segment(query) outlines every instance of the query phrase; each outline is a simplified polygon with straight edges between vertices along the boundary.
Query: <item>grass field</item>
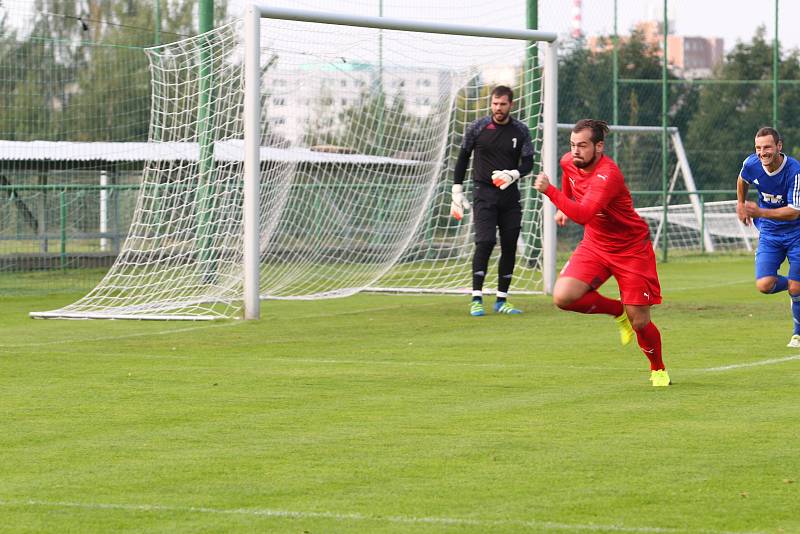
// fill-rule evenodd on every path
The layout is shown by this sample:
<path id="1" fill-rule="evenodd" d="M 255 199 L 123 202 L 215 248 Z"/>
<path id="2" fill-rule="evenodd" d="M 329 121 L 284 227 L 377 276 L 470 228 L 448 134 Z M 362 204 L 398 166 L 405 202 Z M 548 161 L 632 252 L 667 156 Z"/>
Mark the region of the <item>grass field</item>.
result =
<path id="1" fill-rule="evenodd" d="M 652 314 L 664 337 L 665 361 L 675 384 L 668 389 L 649 386 L 647 361 L 637 348 L 621 348 L 611 319 L 556 311 L 546 297 L 516 298 L 525 315 L 468 317 L 466 297 L 361 295 L 345 299 L 310 302 L 265 302 L 260 322 L 227 321 L 215 323 L 30 320 L 27 311 L 51 309 L 80 295 L 57 293 L 46 297 L 15 294 L 3 299 L 0 350 L 0 531 L 31 532 L 167 531 L 172 532 L 573 532 L 800 532 L 800 350 L 785 348 L 792 331 L 787 296 L 760 296 L 753 286 L 751 257 L 682 258 L 659 267 L 666 301 Z"/>

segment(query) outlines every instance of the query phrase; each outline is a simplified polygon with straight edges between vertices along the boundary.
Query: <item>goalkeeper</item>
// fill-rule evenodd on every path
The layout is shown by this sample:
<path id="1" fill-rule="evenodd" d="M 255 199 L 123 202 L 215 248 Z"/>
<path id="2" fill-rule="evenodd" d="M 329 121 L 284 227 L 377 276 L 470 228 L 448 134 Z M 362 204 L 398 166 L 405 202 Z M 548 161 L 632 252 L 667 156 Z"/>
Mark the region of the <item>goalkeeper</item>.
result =
<path id="1" fill-rule="evenodd" d="M 496 242 L 496 235 L 499 228 L 501 254 L 498 265 L 498 284 L 494 312 L 517 315 L 522 312 L 510 304 L 507 299 L 515 264 L 516 249 L 521 227 L 522 213 L 517 181 L 533 169 L 533 148 L 528 127 L 520 121 L 509 116 L 513 106 L 513 92 L 509 87 L 501 85 L 494 88 L 490 95 L 491 115 L 476 120 L 467 127 L 454 172 L 451 211 L 452 216 L 459 220 L 470 206 L 464 195 L 463 184 L 471 155 L 475 155 L 472 166 L 473 188 L 473 220 L 475 235 L 475 247 L 472 264 L 472 299 L 469 312 L 473 316 L 485 315 L 482 297 L 482 292 L 490 257 Z"/>

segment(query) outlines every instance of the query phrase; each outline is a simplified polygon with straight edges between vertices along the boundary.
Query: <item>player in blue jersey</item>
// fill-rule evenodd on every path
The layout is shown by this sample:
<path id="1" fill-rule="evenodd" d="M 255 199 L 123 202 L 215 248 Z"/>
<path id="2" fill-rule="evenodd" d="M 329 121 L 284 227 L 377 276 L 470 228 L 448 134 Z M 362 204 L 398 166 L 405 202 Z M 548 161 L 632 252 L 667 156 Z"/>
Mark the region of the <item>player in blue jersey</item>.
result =
<path id="1" fill-rule="evenodd" d="M 516 249 L 521 227 L 522 213 L 517 180 L 532 171 L 534 151 L 528 126 L 509 115 L 513 106 L 513 92 L 509 87 L 500 85 L 494 88 L 490 97 L 491 115 L 475 120 L 467 127 L 455 167 L 452 193 L 451 214 L 459 221 L 469 205 L 463 192 L 463 183 L 470 158 L 475 153 L 472 167 L 473 189 L 473 223 L 475 234 L 475 248 L 472 265 L 472 300 L 470 306 L 470 315 L 483 316 L 482 290 L 491 253 L 496 243 L 496 236 L 499 230 L 501 253 L 498 264 L 498 286 L 494 312 L 506 314 L 517 314 L 522 312 L 506 301 L 515 264 Z"/>
<path id="2" fill-rule="evenodd" d="M 788 347 L 800 347 L 800 162 L 782 153 L 782 140 L 776 129 L 764 126 L 755 135 L 755 152 L 744 160 L 737 184 L 737 216 L 746 226 L 753 222 L 759 231 L 759 242 L 755 258 L 756 288 L 763 293 L 770 294 L 789 290 L 794 328 Z M 759 202 L 745 201 L 750 185 L 756 186 Z M 787 257 L 789 262 L 788 277 L 778 274 L 779 267 Z"/>

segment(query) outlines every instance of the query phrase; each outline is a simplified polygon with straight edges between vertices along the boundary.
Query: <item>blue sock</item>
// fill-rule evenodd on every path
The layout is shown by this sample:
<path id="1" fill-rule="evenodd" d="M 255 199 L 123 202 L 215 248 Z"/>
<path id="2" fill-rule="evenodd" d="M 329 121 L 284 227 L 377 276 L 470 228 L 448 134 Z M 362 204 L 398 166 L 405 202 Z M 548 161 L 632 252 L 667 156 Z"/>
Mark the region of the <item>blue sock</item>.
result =
<path id="1" fill-rule="evenodd" d="M 800 335 L 800 295 L 790 295 L 791 301 L 791 308 L 793 320 L 794 328 L 793 335 Z"/>
<path id="2" fill-rule="evenodd" d="M 788 287 L 788 278 L 784 276 L 778 275 L 775 285 L 769 294 L 779 293 L 778 292 L 786 291 Z"/>

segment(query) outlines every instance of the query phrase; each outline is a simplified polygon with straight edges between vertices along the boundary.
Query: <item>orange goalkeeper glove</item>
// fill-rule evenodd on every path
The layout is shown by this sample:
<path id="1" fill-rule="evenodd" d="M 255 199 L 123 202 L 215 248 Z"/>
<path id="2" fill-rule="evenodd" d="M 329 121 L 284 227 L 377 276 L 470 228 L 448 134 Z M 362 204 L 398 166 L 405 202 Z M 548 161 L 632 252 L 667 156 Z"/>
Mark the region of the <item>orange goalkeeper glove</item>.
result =
<path id="1" fill-rule="evenodd" d="M 502 190 L 505 189 L 520 178 L 520 174 L 518 170 L 514 169 L 515 170 L 495 170 L 492 174 L 492 181 L 494 185 Z"/>

